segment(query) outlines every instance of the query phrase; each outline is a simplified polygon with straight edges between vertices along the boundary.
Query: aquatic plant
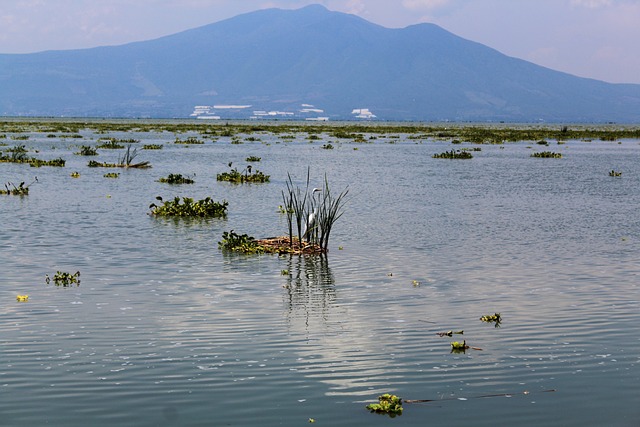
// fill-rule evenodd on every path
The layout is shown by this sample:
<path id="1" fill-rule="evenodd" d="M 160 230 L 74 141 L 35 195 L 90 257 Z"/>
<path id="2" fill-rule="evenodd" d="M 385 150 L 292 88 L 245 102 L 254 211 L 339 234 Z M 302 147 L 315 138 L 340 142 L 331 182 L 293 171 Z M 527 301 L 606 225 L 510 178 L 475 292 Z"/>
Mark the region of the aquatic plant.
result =
<path id="1" fill-rule="evenodd" d="M 122 157 L 119 157 L 117 163 L 113 163 L 99 162 L 93 160 L 89 160 L 88 167 L 96 167 L 119 168 L 137 168 L 141 169 L 152 168 L 148 161 L 136 163 L 133 163 L 133 161 L 137 155 L 137 149 L 131 150 L 131 145 L 129 145 L 126 150 Z"/>
<path id="2" fill-rule="evenodd" d="M 464 334 L 464 332 L 463 330 L 457 331 L 450 331 L 452 330 L 445 332 L 439 332 L 435 334 L 441 337 L 447 336 L 450 337 L 454 334 Z"/>
<path id="3" fill-rule="evenodd" d="M 311 245 L 317 245 L 321 252 L 327 252 L 329 239 L 334 224 L 343 215 L 348 187 L 335 197 L 331 192 L 326 175 L 324 181 L 323 188 L 314 188 L 310 193 L 310 171 L 308 168 L 305 191 L 294 185 L 290 174 L 288 174 L 287 189 L 282 191 L 284 209 L 287 216 L 288 235 L 288 241 L 291 246 L 297 241 L 299 245 L 304 240 Z M 294 237 L 294 230 L 298 232 Z"/>
<path id="4" fill-rule="evenodd" d="M 164 177 L 159 179 L 158 182 L 172 184 L 192 184 L 196 182 L 192 179 L 187 177 L 183 177 L 182 174 L 169 174 L 166 178 Z"/>
<path id="5" fill-rule="evenodd" d="M 76 171 L 75 171 L 70 174 L 70 176 L 73 178 L 78 178 L 80 177 L 80 173 Z"/>
<path id="6" fill-rule="evenodd" d="M 73 154 L 79 155 L 86 156 L 94 156 L 98 155 L 98 153 L 96 149 L 92 147 L 84 145 L 80 147 L 80 151 Z"/>
<path id="7" fill-rule="evenodd" d="M 466 340 L 461 343 L 456 341 L 454 341 L 450 343 L 451 347 L 451 353 L 465 353 L 466 350 L 469 349 L 482 351 L 482 349 L 477 347 L 473 347 L 466 344 Z"/>
<path id="8" fill-rule="evenodd" d="M 334 147 L 331 143 L 327 143 L 327 144 L 322 145 L 321 148 L 324 149 L 333 149 Z"/>
<path id="9" fill-rule="evenodd" d="M 531 157 L 542 158 L 562 158 L 562 154 L 560 153 L 548 151 L 544 151 L 542 152 L 536 152 L 531 154 Z"/>
<path id="10" fill-rule="evenodd" d="M 612 177 L 621 177 L 622 173 L 623 172 L 618 172 L 614 170 L 612 170 L 609 172 L 609 176 Z"/>
<path id="11" fill-rule="evenodd" d="M 176 197 L 172 200 L 163 201 L 162 197 L 158 196 L 155 198 L 164 204 L 157 206 L 154 202 L 148 207 L 152 210 L 151 215 L 160 216 L 189 217 L 200 217 L 221 218 L 226 217 L 228 201 L 216 202 L 209 197 L 195 202 L 193 198 L 183 197 L 181 202 L 181 197 Z"/>
<path id="12" fill-rule="evenodd" d="M 501 314 L 499 313 L 495 313 L 492 315 L 485 315 L 481 317 L 480 318 L 481 321 L 489 323 L 495 323 L 495 327 L 499 327 L 502 321 Z"/>
<path id="13" fill-rule="evenodd" d="M 370 404 L 366 406 L 366 409 L 373 413 L 384 414 L 388 415 L 392 418 L 396 416 L 402 415 L 403 410 L 402 403 L 402 399 L 398 396 L 387 393 L 378 396 L 378 403 Z"/>
<path id="14" fill-rule="evenodd" d="M 193 137 L 187 137 L 186 139 L 182 140 L 178 138 L 176 138 L 174 142 L 175 144 L 196 145 L 200 145 L 204 144 L 204 141 L 197 139 L 199 138 Z"/>
<path id="15" fill-rule="evenodd" d="M 255 238 L 246 234 L 239 235 L 232 230 L 229 232 L 223 232 L 222 241 L 218 241 L 218 246 L 221 250 L 225 251 L 245 253 L 252 254 L 265 252 L 263 248 L 258 244 Z"/>
<path id="16" fill-rule="evenodd" d="M 52 166 L 53 167 L 64 167 L 66 163 L 65 159 L 60 158 L 49 160 L 43 160 L 34 158 L 30 158 L 32 159 L 29 159 L 28 164 L 32 167 Z"/>
<path id="17" fill-rule="evenodd" d="M 103 175 L 104 178 L 119 178 L 120 173 L 111 172 Z"/>
<path id="18" fill-rule="evenodd" d="M 472 154 L 467 151 L 459 150 L 452 150 L 441 153 L 432 155 L 433 158 L 446 159 L 469 159 L 473 158 Z"/>
<path id="19" fill-rule="evenodd" d="M 78 287 L 80 284 L 80 272 L 78 271 L 73 274 L 66 272 L 57 271 L 53 277 L 53 281 L 56 286 L 68 287 L 75 283 Z M 45 280 L 48 285 L 51 280 L 48 275 L 45 275 Z"/>
<path id="20" fill-rule="evenodd" d="M 5 184 L 5 190 L 0 190 L 0 195 L 8 195 L 25 196 L 29 194 L 29 185 L 25 186 L 25 182 L 22 182 L 17 186 L 10 182 Z M 37 182 L 37 177 L 36 180 Z"/>
<path id="21" fill-rule="evenodd" d="M 124 145 L 120 144 L 116 139 L 108 138 L 110 139 L 107 139 L 102 143 L 97 146 L 97 148 L 102 149 L 123 149 Z"/>
<path id="22" fill-rule="evenodd" d="M 261 157 L 254 156 L 250 156 L 245 159 L 248 162 L 259 162 L 261 161 Z"/>
<path id="23" fill-rule="evenodd" d="M 234 183 L 262 183 L 269 182 L 271 176 L 266 175 L 262 172 L 256 169 L 255 172 L 252 172 L 252 165 L 247 165 L 245 169 L 241 172 L 234 168 L 228 172 L 224 172 L 217 175 L 217 181 L 224 181 Z"/>
<path id="24" fill-rule="evenodd" d="M 159 150 L 163 148 L 163 145 L 159 144 L 146 144 L 142 146 L 142 149 L 149 150 Z"/>
<path id="25" fill-rule="evenodd" d="M 17 295 L 16 300 L 19 302 L 27 302 L 29 297 L 28 295 Z"/>
<path id="26" fill-rule="evenodd" d="M 328 249 L 329 238 L 334 224 L 343 214 L 347 196 L 349 191 L 348 187 L 338 194 L 334 196 L 330 189 L 326 175 L 321 193 L 321 198 L 317 207 L 317 221 L 319 229 L 318 237 L 316 243 L 324 250 Z"/>
<path id="27" fill-rule="evenodd" d="M 468 344 L 467 346 L 466 344 L 466 340 L 461 343 L 456 341 L 451 342 L 451 349 L 454 350 L 465 350 L 469 348 Z"/>

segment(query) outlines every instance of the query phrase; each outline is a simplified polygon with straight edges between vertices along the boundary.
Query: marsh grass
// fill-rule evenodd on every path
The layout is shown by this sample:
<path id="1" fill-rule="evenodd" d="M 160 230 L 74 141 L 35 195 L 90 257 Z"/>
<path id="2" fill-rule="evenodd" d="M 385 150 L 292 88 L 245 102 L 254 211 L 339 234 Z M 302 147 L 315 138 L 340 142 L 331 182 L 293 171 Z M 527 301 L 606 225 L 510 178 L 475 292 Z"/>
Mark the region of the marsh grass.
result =
<path id="1" fill-rule="evenodd" d="M 301 248 L 305 243 L 323 253 L 327 252 L 330 235 L 334 224 L 343 214 L 348 188 L 336 195 L 332 193 L 325 174 L 323 187 L 310 190 L 310 169 L 308 168 L 304 190 L 294 184 L 290 173 L 286 185 L 287 189 L 282 191 L 283 209 L 287 216 L 288 238 L 281 240 L 292 248 L 296 245 Z M 316 194 L 320 195 L 316 201 Z M 296 236 L 293 232 L 298 231 Z"/>
<path id="2" fill-rule="evenodd" d="M 88 167 L 96 167 L 119 168 L 133 168 L 142 169 L 151 168 L 150 162 L 146 161 L 137 163 L 133 163 L 133 161 L 137 156 L 137 149 L 131 150 L 131 145 L 128 145 L 126 150 L 121 157 L 120 155 L 117 163 L 109 163 L 99 162 L 92 160 L 88 162 Z"/>

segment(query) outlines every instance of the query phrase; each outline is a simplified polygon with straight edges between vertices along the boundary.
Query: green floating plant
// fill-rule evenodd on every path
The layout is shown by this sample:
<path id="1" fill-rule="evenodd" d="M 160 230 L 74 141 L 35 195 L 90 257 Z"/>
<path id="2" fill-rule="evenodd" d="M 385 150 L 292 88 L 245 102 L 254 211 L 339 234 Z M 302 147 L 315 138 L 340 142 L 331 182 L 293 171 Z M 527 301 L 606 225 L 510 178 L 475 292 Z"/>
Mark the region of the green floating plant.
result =
<path id="1" fill-rule="evenodd" d="M 56 286 L 68 287 L 75 283 L 78 287 L 80 284 L 80 272 L 78 271 L 73 274 L 66 272 L 57 271 L 53 277 L 53 281 Z M 48 285 L 51 280 L 49 276 L 45 274 L 45 280 Z"/>
<path id="2" fill-rule="evenodd" d="M 178 138 L 173 142 L 176 144 L 195 145 L 200 145 L 204 144 L 204 141 L 197 139 L 199 138 L 192 137 L 188 137 L 184 140 L 182 140 Z"/>
<path id="3" fill-rule="evenodd" d="M 621 177 L 622 173 L 623 172 L 614 171 L 616 170 L 612 170 L 609 172 L 609 176 L 612 177 Z"/>
<path id="4" fill-rule="evenodd" d="M 542 158 L 562 158 L 562 154 L 560 153 L 548 151 L 544 151 L 540 152 L 536 152 L 532 154 L 531 153 L 531 157 Z"/>
<path id="5" fill-rule="evenodd" d="M 235 183 L 264 183 L 270 181 L 270 176 L 263 173 L 257 170 L 252 173 L 252 168 L 250 164 L 241 172 L 235 168 L 228 172 L 224 172 L 217 175 L 217 181 L 223 181 Z"/>
<path id="6" fill-rule="evenodd" d="M 158 196 L 155 198 L 163 203 L 161 207 L 153 203 L 148 207 L 152 210 L 151 215 L 162 216 L 187 217 L 206 217 L 221 218 L 226 217 L 228 201 L 218 202 L 214 201 L 210 197 L 197 201 L 191 198 L 183 197 L 181 202 L 181 197 L 176 197 L 172 200 L 163 201 L 162 197 Z"/>
<path id="7" fill-rule="evenodd" d="M 474 347 L 470 346 L 466 344 L 466 340 L 465 339 L 462 343 L 455 341 L 451 342 L 451 352 L 454 353 L 465 353 L 467 349 L 477 350 L 482 351 L 482 348 Z"/>
<path id="8" fill-rule="evenodd" d="M 450 342 L 452 350 L 459 351 L 463 351 L 469 348 L 468 344 L 467 346 L 466 344 L 466 340 L 461 343 L 456 341 Z"/>
<path id="9" fill-rule="evenodd" d="M 158 182 L 172 184 L 192 184 L 195 182 L 192 178 L 185 177 L 184 178 L 182 174 L 169 174 L 168 177 L 164 177 L 159 179 Z"/>
<path id="10" fill-rule="evenodd" d="M 84 156 L 97 156 L 98 154 L 97 149 L 90 146 L 87 146 L 83 145 L 80 147 L 80 151 L 79 151 L 73 154 Z"/>
<path id="11" fill-rule="evenodd" d="M 481 317 L 480 318 L 481 321 L 489 323 L 495 323 L 495 327 L 499 327 L 501 323 L 502 319 L 500 313 L 495 313 L 492 315 L 485 315 Z"/>
<path id="12" fill-rule="evenodd" d="M 229 232 L 223 232 L 222 241 L 218 242 L 219 248 L 224 251 L 247 253 L 264 253 L 264 248 L 260 245 L 259 245 L 255 238 L 246 234 L 239 235 L 232 230 Z"/>
<path id="13" fill-rule="evenodd" d="M 261 161 L 261 157 L 254 156 L 250 156 L 245 159 L 248 162 L 259 162 Z"/>
<path id="14" fill-rule="evenodd" d="M 446 159 L 469 159 L 473 158 L 473 155 L 469 152 L 465 150 L 451 150 L 439 154 L 435 154 L 432 156 L 433 158 Z"/>
<path id="15" fill-rule="evenodd" d="M 365 407 L 372 413 L 385 414 L 394 417 L 402 414 L 403 409 L 402 404 L 402 399 L 395 395 L 386 393 L 378 396 L 379 403 L 370 404 Z"/>

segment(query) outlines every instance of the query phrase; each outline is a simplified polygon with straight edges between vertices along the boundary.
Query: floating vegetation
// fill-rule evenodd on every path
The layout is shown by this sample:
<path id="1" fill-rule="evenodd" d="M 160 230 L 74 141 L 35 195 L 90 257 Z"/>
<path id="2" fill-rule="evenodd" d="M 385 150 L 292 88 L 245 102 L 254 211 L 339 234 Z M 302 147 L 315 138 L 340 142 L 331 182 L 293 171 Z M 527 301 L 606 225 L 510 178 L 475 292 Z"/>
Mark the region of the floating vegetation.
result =
<path id="1" fill-rule="evenodd" d="M 182 140 L 178 138 L 173 142 L 176 144 L 196 145 L 200 145 L 204 144 L 204 141 L 197 139 L 199 138 L 193 137 L 187 137 L 186 139 Z"/>
<path id="2" fill-rule="evenodd" d="M 125 147 L 119 141 L 113 138 L 111 138 L 106 140 L 102 143 L 97 146 L 97 148 L 102 149 L 122 149 Z"/>
<path id="3" fill-rule="evenodd" d="M 22 182 L 17 186 L 10 182 L 5 184 L 5 190 L 0 189 L 0 195 L 6 195 L 25 196 L 29 194 L 29 187 L 31 184 L 25 186 L 25 182 Z M 37 182 L 37 179 L 33 182 Z"/>
<path id="4" fill-rule="evenodd" d="M 60 158 L 44 161 L 46 160 L 35 159 L 37 158 L 31 158 L 27 163 L 32 167 L 50 166 L 53 167 L 64 167 L 66 163 L 65 159 Z"/>
<path id="5" fill-rule="evenodd" d="M 142 146 L 142 149 L 149 150 L 161 150 L 163 147 L 163 145 L 159 144 L 146 144 Z"/>
<path id="6" fill-rule="evenodd" d="M 323 149 L 334 149 L 334 146 L 330 143 L 328 143 L 323 145 L 320 147 Z"/>
<path id="7" fill-rule="evenodd" d="M 623 172 L 614 171 L 616 170 L 612 170 L 609 172 L 609 176 L 612 177 L 621 177 L 622 173 Z"/>
<path id="8" fill-rule="evenodd" d="M 120 173 L 111 172 L 103 175 L 104 178 L 119 178 Z"/>
<path id="9" fill-rule="evenodd" d="M 269 182 L 270 176 L 265 174 L 260 171 L 256 169 L 255 172 L 252 172 L 252 166 L 248 165 L 242 172 L 238 171 L 237 168 L 232 168 L 230 172 L 224 172 L 217 175 L 217 181 L 224 181 L 234 183 L 262 183 Z"/>
<path id="10" fill-rule="evenodd" d="M 120 156 L 117 163 L 107 163 L 99 162 L 92 160 L 88 162 L 88 167 L 101 167 L 124 168 L 139 168 L 143 169 L 152 167 L 151 166 L 148 161 L 137 163 L 133 163 L 134 158 L 137 156 L 137 149 L 131 150 L 130 144 L 121 158 Z"/>
<path id="11" fill-rule="evenodd" d="M 66 272 L 57 271 L 53 278 L 54 285 L 58 286 L 68 287 L 75 283 L 77 287 L 80 285 L 80 272 L 78 271 L 73 274 Z M 45 280 L 48 285 L 51 280 L 48 275 L 45 275 Z"/>
<path id="12" fill-rule="evenodd" d="M 218 246 L 221 250 L 226 251 L 237 252 L 249 254 L 261 253 L 265 252 L 261 246 L 257 242 L 255 238 L 246 234 L 239 235 L 232 230 L 228 232 L 223 232 L 222 241 L 218 241 Z"/>
<path id="13" fill-rule="evenodd" d="M 462 343 L 455 341 L 454 341 L 450 343 L 451 345 L 451 349 L 454 350 L 461 350 L 463 351 L 470 347 L 466 345 L 466 341 L 463 341 Z"/>
<path id="14" fill-rule="evenodd" d="M 259 162 L 261 161 L 261 157 L 254 156 L 250 156 L 245 159 L 248 162 Z"/>
<path id="15" fill-rule="evenodd" d="M 27 302 L 29 297 L 28 295 L 17 295 L 16 300 L 19 302 Z"/>
<path id="16" fill-rule="evenodd" d="M 80 147 L 80 151 L 73 154 L 79 155 L 86 156 L 94 156 L 98 155 L 97 149 L 89 146 L 84 146 L 84 145 Z"/>
<path id="17" fill-rule="evenodd" d="M 461 343 L 456 341 L 451 342 L 451 352 L 454 353 L 463 353 L 468 349 L 482 351 L 482 349 L 477 347 L 472 347 L 466 344 L 466 340 Z"/>
<path id="18" fill-rule="evenodd" d="M 469 159 L 474 158 L 472 154 L 465 150 L 451 150 L 439 154 L 435 154 L 432 156 L 433 158 L 446 159 Z"/>
<path id="19" fill-rule="evenodd" d="M 51 160 L 47 161 L 28 156 L 26 153 L 28 152 L 24 145 L 12 147 L 6 150 L 11 155 L 0 155 L 0 163 L 19 163 L 28 164 L 32 167 L 50 166 L 61 167 L 65 167 L 65 161 L 61 158 Z"/>
<path id="20" fill-rule="evenodd" d="M 273 254 L 310 255 L 325 253 L 317 244 L 309 243 L 305 241 L 301 241 L 296 238 L 291 243 L 289 237 L 285 236 L 261 239 L 257 239 L 246 234 L 239 235 L 232 230 L 229 232 L 223 232 L 222 241 L 218 242 L 218 245 L 221 250 L 231 252 L 236 252 L 248 254 L 261 254 L 266 253 Z"/>
<path id="21" fill-rule="evenodd" d="M 531 157 L 542 158 L 562 158 L 562 154 L 560 153 L 548 151 L 544 151 L 542 152 L 536 152 L 531 154 Z"/>
<path id="22" fill-rule="evenodd" d="M 183 175 L 181 174 L 170 174 L 166 177 L 160 178 L 157 182 L 172 184 L 192 184 L 196 182 L 192 179 L 187 177 L 183 177 Z"/>
<path id="23" fill-rule="evenodd" d="M 489 323 L 495 323 L 495 327 L 499 327 L 502 321 L 502 319 L 500 313 L 495 313 L 492 315 L 485 315 L 481 317 L 480 318 L 481 321 Z"/>
<path id="24" fill-rule="evenodd" d="M 193 198 L 182 197 L 182 204 L 180 197 L 176 197 L 172 200 L 163 201 L 162 197 L 159 196 L 155 198 L 164 204 L 157 206 L 154 202 L 148 207 L 152 210 L 151 215 L 160 216 L 187 217 L 198 217 L 221 218 L 226 217 L 228 201 L 216 202 L 209 197 L 195 202 Z"/>
<path id="25" fill-rule="evenodd" d="M 393 417 L 401 415 L 403 410 L 402 403 L 402 399 L 395 395 L 386 393 L 378 396 L 378 403 L 370 404 L 366 406 L 366 409 L 373 413 L 384 414 L 388 415 L 393 418 Z"/>
<path id="26" fill-rule="evenodd" d="M 75 171 L 70 174 L 70 176 L 73 178 L 78 178 L 80 177 L 80 173 L 76 171 Z"/>
<path id="27" fill-rule="evenodd" d="M 457 331 L 450 331 L 452 330 L 445 332 L 439 332 L 435 334 L 441 337 L 447 336 L 450 337 L 454 334 L 464 334 L 464 332 L 463 330 Z"/>

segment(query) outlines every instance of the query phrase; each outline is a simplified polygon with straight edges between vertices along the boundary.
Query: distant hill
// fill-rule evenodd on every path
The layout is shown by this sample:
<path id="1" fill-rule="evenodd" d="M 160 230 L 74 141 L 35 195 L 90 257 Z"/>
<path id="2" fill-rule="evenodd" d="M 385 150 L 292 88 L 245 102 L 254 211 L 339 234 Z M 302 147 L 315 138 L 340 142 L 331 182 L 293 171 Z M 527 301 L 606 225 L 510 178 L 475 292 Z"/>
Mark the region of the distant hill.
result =
<path id="1" fill-rule="evenodd" d="M 0 115 L 134 117 L 189 117 L 198 105 L 195 115 L 228 118 L 266 117 L 351 119 L 357 116 L 387 120 L 458 121 L 640 122 L 640 84 L 612 84 L 562 73 L 504 55 L 486 46 L 460 38 L 433 24 L 420 24 L 401 29 L 384 28 L 352 15 L 330 11 L 316 4 L 296 10 L 266 9 L 154 40 L 117 46 L 64 51 L 0 55 Z"/>

